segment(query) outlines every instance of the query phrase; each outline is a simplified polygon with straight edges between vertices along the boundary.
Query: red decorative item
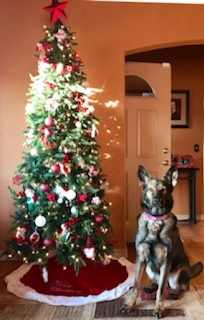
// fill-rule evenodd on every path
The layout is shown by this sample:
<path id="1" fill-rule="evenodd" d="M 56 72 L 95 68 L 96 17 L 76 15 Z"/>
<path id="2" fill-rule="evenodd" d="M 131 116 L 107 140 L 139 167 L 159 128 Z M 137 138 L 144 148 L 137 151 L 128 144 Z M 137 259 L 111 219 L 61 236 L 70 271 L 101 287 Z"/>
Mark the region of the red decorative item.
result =
<path id="1" fill-rule="evenodd" d="M 19 186 L 22 179 L 23 178 L 19 175 L 15 175 L 12 179 L 14 185 L 18 185 Z"/>
<path id="2" fill-rule="evenodd" d="M 22 245 L 28 243 L 28 235 L 27 237 L 26 233 L 29 229 L 29 227 L 23 225 L 18 227 L 15 235 L 12 236 L 13 240 L 15 240 L 20 247 Z"/>
<path id="3" fill-rule="evenodd" d="M 66 13 L 65 14 L 64 10 L 68 4 L 68 1 L 61 2 L 61 3 L 56 0 L 52 0 L 52 4 L 50 6 L 42 8 L 47 11 L 51 14 L 51 16 L 50 18 L 51 22 L 55 22 L 56 20 L 61 18 L 62 17 L 67 18 Z"/>
<path id="4" fill-rule="evenodd" d="M 70 156 L 67 154 L 65 154 L 64 157 L 64 163 L 68 163 L 70 160 Z"/>
<path id="5" fill-rule="evenodd" d="M 92 242 L 91 235 L 88 234 L 87 237 L 86 243 L 86 247 L 84 249 L 84 253 L 86 257 L 90 259 L 94 258 L 95 250 Z"/>
<path id="6" fill-rule="evenodd" d="M 53 149 L 54 147 L 54 143 L 46 140 L 46 138 L 44 142 L 44 143 L 47 148 L 49 149 Z"/>
<path id="7" fill-rule="evenodd" d="M 21 192 L 16 193 L 16 197 L 17 197 L 21 198 L 25 196 L 25 192 L 23 191 L 19 191 Z"/>
<path id="8" fill-rule="evenodd" d="M 32 198 L 33 201 L 37 201 L 38 197 L 37 195 L 33 195 Z"/>
<path id="9" fill-rule="evenodd" d="M 68 227 L 80 221 L 80 219 L 78 218 L 69 218 L 69 220 L 64 224 Z"/>
<path id="10" fill-rule="evenodd" d="M 101 215 L 97 216 L 96 215 L 95 220 L 98 224 L 99 223 L 103 222 L 103 216 L 99 216 Z"/>
<path id="11" fill-rule="evenodd" d="M 86 248 L 92 248 L 93 246 L 93 244 L 92 239 L 90 234 L 88 234 L 87 237 L 86 244 Z"/>
<path id="12" fill-rule="evenodd" d="M 54 119 L 51 117 L 47 117 L 44 121 L 45 125 L 49 127 L 54 125 Z"/>
<path id="13" fill-rule="evenodd" d="M 78 194 L 77 197 L 77 202 L 86 202 L 86 201 L 88 197 L 88 195 L 86 194 Z"/>
<path id="14" fill-rule="evenodd" d="M 88 173 L 90 177 L 98 176 L 98 175 L 100 171 L 100 169 L 94 166 L 91 166 L 89 169 L 89 173 Z"/>
<path id="15" fill-rule="evenodd" d="M 39 243 L 40 238 L 40 234 L 39 233 L 35 231 L 36 232 L 33 232 L 30 236 L 30 238 L 29 238 L 32 245 L 35 244 Z"/>
<path id="16" fill-rule="evenodd" d="M 56 195 L 54 194 L 49 194 L 48 193 L 47 198 L 50 202 L 54 202 L 56 197 Z"/>
<path id="17" fill-rule="evenodd" d="M 53 164 L 51 167 L 51 172 L 53 173 L 57 173 L 60 171 L 60 167 L 59 164 Z"/>
<path id="18" fill-rule="evenodd" d="M 44 183 L 43 182 L 40 186 L 40 189 L 43 191 L 48 191 L 49 189 L 49 185 Z"/>
<path id="19" fill-rule="evenodd" d="M 176 158 L 176 167 L 179 168 L 192 168 L 193 166 L 193 156 L 191 155 L 178 155 Z"/>
<path id="20" fill-rule="evenodd" d="M 44 239 L 43 241 L 43 245 L 47 247 L 53 247 L 55 243 L 55 240 L 53 239 Z"/>
<path id="21" fill-rule="evenodd" d="M 61 163 L 59 164 L 61 172 L 61 173 L 65 175 L 69 174 L 69 173 L 71 169 L 70 165 L 67 163 L 63 164 Z"/>
<path id="22" fill-rule="evenodd" d="M 62 266 L 57 263 L 55 256 L 48 260 L 48 264 L 46 266 L 48 274 L 49 284 L 45 285 L 42 275 L 42 271 L 38 265 L 33 265 L 29 271 L 23 276 L 22 276 L 20 281 L 25 285 L 33 289 L 37 292 L 43 294 L 48 295 L 73 297 L 74 296 L 82 296 L 86 297 L 92 295 L 96 296 L 100 294 L 113 289 L 124 282 L 129 277 L 125 266 L 121 265 L 117 260 L 111 260 L 111 263 L 107 266 L 102 265 L 101 263 L 95 264 L 92 260 L 88 259 L 85 260 L 87 266 L 81 268 L 77 277 L 73 266 L 68 266 L 67 269 L 62 271 Z"/>

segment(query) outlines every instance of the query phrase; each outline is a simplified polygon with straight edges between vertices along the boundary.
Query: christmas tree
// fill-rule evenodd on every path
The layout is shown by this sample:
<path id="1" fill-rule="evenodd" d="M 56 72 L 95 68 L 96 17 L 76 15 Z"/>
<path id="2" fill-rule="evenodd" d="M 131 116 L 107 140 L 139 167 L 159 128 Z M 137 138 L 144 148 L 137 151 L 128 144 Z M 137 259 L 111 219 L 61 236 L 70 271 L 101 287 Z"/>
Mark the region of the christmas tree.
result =
<path id="1" fill-rule="evenodd" d="M 51 13 L 51 21 L 55 23 L 53 28 L 44 27 L 45 33 L 45 38 L 37 43 L 38 75 L 32 76 L 28 94 L 28 102 L 26 106 L 26 116 L 27 126 L 25 132 L 25 137 L 23 161 L 17 168 L 13 181 L 15 188 L 10 188 L 16 209 L 13 219 L 13 237 L 8 243 L 9 257 L 18 254 L 25 263 L 34 262 L 44 266 L 49 258 L 49 252 L 54 250 L 58 263 L 64 266 L 73 265 L 76 271 L 85 263 L 87 257 L 96 261 L 103 261 L 114 252 L 111 240 L 112 229 L 109 220 L 108 204 L 104 198 L 108 183 L 102 172 L 99 156 L 99 146 L 96 141 L 98 121 L 93 114 L 94 108 L 90 103 L 87 95 L 86 76 L 82 70 L 83 63 L 74 49 L 76 45 L 74 33 L 67 27 L 62 24 L 60 18 L 65 15 L 64 9 L 68 2 L 59 3 L 57 0 L 53 0 L 52 5 L 44 8 Z"/>

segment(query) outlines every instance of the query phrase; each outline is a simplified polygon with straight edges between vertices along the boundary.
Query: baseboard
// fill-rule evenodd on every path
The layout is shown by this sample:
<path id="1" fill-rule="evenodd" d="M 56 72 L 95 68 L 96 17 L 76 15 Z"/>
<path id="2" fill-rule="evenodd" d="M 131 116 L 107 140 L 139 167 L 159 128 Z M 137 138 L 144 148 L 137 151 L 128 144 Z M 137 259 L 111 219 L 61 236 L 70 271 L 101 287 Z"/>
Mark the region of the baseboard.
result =
<path id="1" fill-rule="evenodd" d="M 189 215 L 183 214 L 178 215 L 180 214 L 176 214 L 177 219 L 182 221 L 183 220 L 189 220 Z M 204 219 L 204 215 L 202 214 L 200 215 L 196 215 L 196 220 L 199 221 L 203 221 Z"/>
<path id="2" fill-rule="evenodd" d="M 189 215 L 183 214 L 178 215 L 180 214 L 176 214 L 176 216 L 179 222 L 179 220 L 188 220 L 189 219 Z"/>

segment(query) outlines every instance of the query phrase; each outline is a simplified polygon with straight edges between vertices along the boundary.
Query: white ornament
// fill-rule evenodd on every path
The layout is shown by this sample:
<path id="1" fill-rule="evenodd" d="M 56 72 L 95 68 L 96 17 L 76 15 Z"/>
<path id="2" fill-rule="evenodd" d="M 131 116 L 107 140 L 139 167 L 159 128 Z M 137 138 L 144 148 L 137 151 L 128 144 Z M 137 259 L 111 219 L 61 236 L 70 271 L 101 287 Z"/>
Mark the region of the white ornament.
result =
<path id="1" fill-rule="evenodd" d="M 32 148 L 30 151 L 31 156 L 36 157 L 34 156 L 38 156 L 38 150 L 36 148 Z"/>
<path id="2" fill-rule="evenodd" d="M 97 196 L 95 197 L 93 197 L 91 203 L 97 205 L 99 205 L 101 202 L 100 198 Z"/>
<path id="3" fill-rule="evenodd" d="M 76 128 L 81 128 L 82 125 L 80 121 L 76 121 L 75 124 Z"/>
<path id="4" fill-rule="evenodd" d="M 89 106 L 89 113 L 93 113 L 94 111 L 94 107 L 93 106 Z"/>
<path id="5" fill-rule="evenodd" d="M 65 152 L 63 153 L 68 153 L 69 151 L 69 149 L 65 146 L 63 150 Z"/>
<path id="6" fill-rule="evenodd" d="M 54 190 L 54 192 L 60 197 L 58 198 L 63 198 L 61 199 L 65 198 L 70 201 L 76 198 L 76 193 L 75 191 L 71 189 L 67 191 L 62 187 L 58 185 L 57 185 Z"/>
<path id="7" fill-rule="evenodd" d="M 86 257 L 90 259 L 94 257 L 95 250 L 93 246 L 92 248 L 84 248 L 84 250 L 83 250 Z"/>
<path id="8" fill-rule="evenodd" d="M 35 193 L 34 190 L 27 188 L 29 189 L 25 189 L 25 193 L 26 197 L 31 198 L 33 197 Z"/>
<path id="9" fill-rule="evenodd" d="M 73 216 L 77 217 L 78 215 L 78 210 L 76 206 L 72 206 L 70 210 L 70 211 L 72 215 Z"/>
<path id="10" fill-rule="evenodd" d="M 71 189 L 67 191 L 66 194 L 66 198 L 70 201 L 76 198 L 76 192 L 73 190 Z"/>
<path id="11" fill-rule="evenodd" d="M 91 133 L 91 137 L 94 138 L 98 135 L 99 131 L 94 124 L 93 126 L 92 124 Z"/>
<path id="12" fill-rule="evenodd" d="M 56 67 L 56 70 L 58 74 L 62 74 L 64 71 L 64 64 L 60 63 L 58 63 Z"/>
<path id="13" fill-rule="evenodd" d="M 47 68 L 48 70 L 50 67 L 50 63 L 47 63 L 41 60 L 38 62 L 38 71 L 40 75 L 43 75 Z"/>
<path id="14" fill-rule="evenodd" d="M 54 190 L 54 192 L 60 197 L 58 198 L 64 199 L 62 198 L 66 197 L 66 190 L 62 187 L 58 185 L 57 185 Z"/>
<path id="15" fill-rule="evenodd" d="M 35 112 L 35 108 L 33 104 L 29 103 L 27 103 L 25 109 L 26 114 L 31 114 Z"/>
<path id="16" fill-rule="evenodd" d="M 45 226 L 46 222 L 46 218 L 44 216 L 40 215 L 37 217 L 36 216 L 35 223 L 37 227 L 41 227 Z"/>
<path id="17" fill-rule="evenodd" d="M 63 203 L 63 199 L 59 197 L 57 201 L 60 205 L 61 204 Z"/>

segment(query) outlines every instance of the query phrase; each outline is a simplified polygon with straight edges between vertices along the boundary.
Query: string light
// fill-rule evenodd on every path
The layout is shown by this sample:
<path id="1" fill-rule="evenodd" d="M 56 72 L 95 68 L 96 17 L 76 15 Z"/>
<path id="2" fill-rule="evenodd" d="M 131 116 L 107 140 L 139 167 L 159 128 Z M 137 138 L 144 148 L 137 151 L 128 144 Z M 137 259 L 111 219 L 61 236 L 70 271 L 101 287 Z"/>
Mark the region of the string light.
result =
<path id="1" fill-rule="evenodd" d="M 118 100 L 112 101 L 111 100 L 107 102 L 106 101 L 105 106 L 108 108 L 114 108 L 118 107 L 119 103 L 119 101 Z"/>

